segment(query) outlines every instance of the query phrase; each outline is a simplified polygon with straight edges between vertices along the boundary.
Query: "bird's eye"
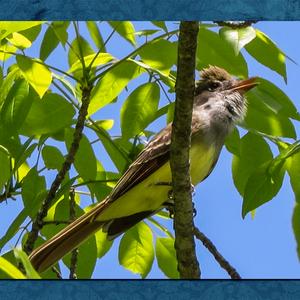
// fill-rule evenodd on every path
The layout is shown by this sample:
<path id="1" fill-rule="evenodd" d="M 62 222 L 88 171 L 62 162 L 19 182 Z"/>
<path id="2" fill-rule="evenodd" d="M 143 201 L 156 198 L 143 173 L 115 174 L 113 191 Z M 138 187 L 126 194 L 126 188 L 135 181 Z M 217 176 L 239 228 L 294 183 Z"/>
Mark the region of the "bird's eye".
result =
<path id="1" fill-rule="evenodd" d="M 220 83 L 218 82 L 211 82 L 208 87 L 209 92 L 210 91 L 214 91 L 215 90 L 219 87 L 220 87 Z"/>

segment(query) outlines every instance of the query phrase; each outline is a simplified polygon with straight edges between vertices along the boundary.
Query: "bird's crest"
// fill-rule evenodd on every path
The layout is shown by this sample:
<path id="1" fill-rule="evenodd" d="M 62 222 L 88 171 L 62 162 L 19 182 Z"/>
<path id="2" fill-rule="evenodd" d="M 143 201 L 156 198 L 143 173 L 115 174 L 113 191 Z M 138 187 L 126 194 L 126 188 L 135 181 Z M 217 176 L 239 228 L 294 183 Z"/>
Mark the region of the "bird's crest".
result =
<path id="1" fill-rule="evenodd" d="M 211 66 L 211 65 L 207 68 L 203 69 L 200 73 L 201 79 L 204 80 L 216 80 L 221 81 L 230 80 L 231 78 L 230 74 L 228 72 L 221 68 L 216 66 Z"/>

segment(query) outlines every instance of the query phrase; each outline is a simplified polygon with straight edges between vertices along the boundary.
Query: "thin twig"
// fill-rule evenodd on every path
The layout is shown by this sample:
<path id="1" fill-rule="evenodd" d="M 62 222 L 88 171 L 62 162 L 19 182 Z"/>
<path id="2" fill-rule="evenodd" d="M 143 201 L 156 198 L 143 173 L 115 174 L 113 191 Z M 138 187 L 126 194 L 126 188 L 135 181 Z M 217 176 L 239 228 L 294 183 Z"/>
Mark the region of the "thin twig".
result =
<path id="1" fill-rule="evenodd" d="M 245 21 L 213 21 L 219 26 L 224 26 L 229 27 L 233 29 L 244 28 L 251 26 L 251 25 L 256 23 L 259 21 L 253 20 L 249 20 Z"/>
<path id="2" fill-rule="evenodd" d="M 69 279 L 77 279 L 76 270 L 77 266 L 78 254 L 78 248 L 74 248 L 76 249 L 72 250 L 71 255 L 70 270 Z M 73 188 L 71 188 L 69 196 L 70 196 L 70 212 L 69 210 L 70 216 L 70 221 L 74 221 L 76 217 L 75 210 L 75 192 Z"/>
<path id="3" fill-rule="evenodd" d="M 73 141 L 71 145 L 70 149 L 62 166 L 60 170 L 52 184 L 50 189 L 32 225 L 32 229 L 24 246 L 24 250 L 27 254 L 31 253 L 34 247 L 34 244 L 38 236 L 39 232 L 43 225 L 43 220 L 46 215 L 55 196 L 57 191 L 70 168 L 74 161 L 76 154 L 78 150 L 80 141 L 82 137 L 82 132 L 84 127 L 84 123 L 88 112 L 88 108 L 90 100 L 90 96 L 92 88 L 92 86 L 88 85 L 82 88 L 82 104 L 79 113 L 73 137 Z"/>
<path id="4" fill-rule="evenodd" d="M 202 233 L 198 228 L 194 227 L 194 234 L 197 239 L 200 240 L 203 244 L 209 251 L 214 257 L 221 267 L 226 270 L 226 271 L 232 279 L 241 279 L 241 277 L 235 269 L 230 264 L 220 253 L 217 249 L 216 247 L 211 240 Z"/>
<path id="5" fill-rule="evenodd" d="M 56 275 L 58 279 L 62 279 L 62 275 L 61 274 L 57 268 L 53 266 L 51 269 Z"/>

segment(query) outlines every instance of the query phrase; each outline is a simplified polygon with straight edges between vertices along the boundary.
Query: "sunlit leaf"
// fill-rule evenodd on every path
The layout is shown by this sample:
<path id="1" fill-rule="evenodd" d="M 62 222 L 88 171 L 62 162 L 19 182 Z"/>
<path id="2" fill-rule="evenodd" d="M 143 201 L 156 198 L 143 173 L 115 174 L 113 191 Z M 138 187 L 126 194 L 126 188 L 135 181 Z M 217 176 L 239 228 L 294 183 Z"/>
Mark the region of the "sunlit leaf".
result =
<path id="1" fill-rule="evenodd" d="M 140 222 L 135 226 L 127 231 L 122 238 L 120 243 L 119 252 L 119 263 L 124 267 L 134 273 L 140 274 L 142 278 L 145 278 L 151 269 L 154 259 L 153 238 L 151 230 L 144 222 Z"/>
<path id="2" fill-rule="evenodd" d="M 37 60 L 31 59 L 25 56 L 21 55 L 17 55 L 16 59 L 19 67 L 23 75 L 28 82 L 35 90 L 41 99 L 48 89 L 52 81 L 52 77 L 51 73 L 47 67 Z"/>
<path id="3" fill-rule="evenodd" d="M 20 249 L 16 248 L 14 248 L 14 254 L 17 259 L 21 261 L 24 267 L 26 272 L 27 278 L 32 279 L 40 279 L 40 277 L 31 264 L 29 259 L 26 253 Z"/>
<path id="4" fill-rule="evenodd" d="M 35 26 L 39 25 L 43 23 L 43 21 L 1 21 L 0 24 L 1 31 L 0 34 L 0 40 L 6 37 L 12 33 L 22 31 Z"/>
<path id="5" fill-rule="evenodd" d="M 121 36 L 126 40 L 132 44 L 134 46 L 136 45 L 135 36 L 134 37 L 135 29 L 133 25 L 130 21 L 108 21 L 109 25 Z"/>
<path id="6" fill-rule="evenodd" d="M 8 73 L 6 77 L 3 81 L 1 87 L 0 100 L 0 104 L 5 100 L 11 88 L 14 83 L 15 79 L 18 77 L 20 72 L 18 68 L 16 67 L 15 67 Z M 0 55 L 1 57 L 1 52 Z"/>
<path id="7" fill-rule="evenodd" d="M 169 278 L 174 279 L 178 279 L 179 277 L 179 273 L 177 269 L 177 265 L 178 265 L 176 256 L 176 252 L 174 246 L 174 239 L 169 237 L 165 238 L 158 237 L 156 240 L 156 256 L 159 268 L 160 268 L 165 275 Z"/>
<path id="8" fill-rule="evenodd" d="M 102 52 L 106 52 L 106 48 L 104 44 L 104 43 L 100 30 L 99 30 L 96 22 L 94 21 L 87 21 L 86 24 L 91 37 L 98 49 Z"/>
<path id="9" fill-rule="evenodd" d="M 6 273 L 9 278 L 16 279 L 26 279 L 26 277 L 23 273 L 19 271 L 20 270 L 8 261 L 2 257 L 0 257 L 0 270 L 5 273 Z"/>
<path id="10" fill-rule="evenodd" d="M 11 58 L 12 54 L 16 52 L 17 50 L 16 46 L 10 45 L 6 43 L 7 44 L 0 45 L 0 61 L 6 61 L 10 56 Z"/>
<path id="11" fill-rule="evenodd" d="M 89 66 L 92 61 L 93 63 L 92 67 L 95 68 L 98 66 L 105 64 L 113 60 L 114 59 L 112 55 L 108 53 L 100 53 L 94 61 L 95 55 L 96 54 L 92 54 L 84 57 L 85 65 L 85 66 Z M 82 64 L 80 60 L 76 60 L 69 70 L 68 73 L 74 73 L 74 72 L 82 69 Z"/>
<path id="12" fill-rule="evenodd" d="M 269 37 L 262 32 L 256 28 L 256 38 L 252 40 L 252 42 L 246 45 L 245 48 L 249 54 L 262 64 L 273 70 L 283 77 L 286 82 L 287 80 L 286 67 L 285 60 L 285 56 L 281 50 L 277 46 Z"/>
<path id="13" fill-rule="evenodd" d="M 93 89 L 91 95 L 91 99 L 89 109 L 89 116 L 95 112 L 113 101 L 121 92 L 130 81 L 140 75 L 144 70 L 135 64 L 129 61 L 124 61 L 112 69 L 105 73 L 105 75 L 101 78 Z"/>
<path id="14" fill-rule="evenodd" d="M 31 42 L 31 41 L 21 34 L 17 32 L 13 32 L 15 33 L 12 33 L 12 37 L 6 39 L 11 43 L 11 44 L 20 49 L 25 49 L 30 47 L 32 43 Z"/>
<path id="15" fill-rule="evenodd" d="M 134 136 L 141 132 L 152 120 L 156 113 L 158 106 L 160 95 L 160 91 L 159 86 L 155 83 L 148 83 L 141 85 L 130 94 L 124 103 L 121 109 L 121 124 L 122 134 L 124 138 L 129 138 Z"/>
<path id="16" fill-rule="evenodd" d="M 100 258 L 104 256 L 109 250 L 111 247 L 113 243 L 113 241 L 111 241 L 107 240 L 107 233 L 105 233 L 101 230 L 98 230 L 95 234 L 96 241 L 97 247 L 97 257 Z"/>
<path id="17" fill-rule="evenodd" d="M 169 75 L 171 67 L 177 63 L 177 42 L 172 42 L 162 39 L 150 43 L 146 45 L 137 52 L 141 57 L 144 63 L 155 69 L 160 70 L 164 75 Z"/>
<path id="18" fill-rule="evenodd" d="M 75 62 L 81 58 L 81 51 L 82 51 L 83 58 L 84 57 L 95 53 L 94 52 L 94 51 L 86 39 L 81 36 L 79 36 L 79 39 L 75 38 L 71 44 L 71 48 L 69 49 L 68 58 L 69 66 L 71 67 Z M 80 43 L 80 48 L 79 46 Z"/>
<path id="19" fill-rule="evenodd" d="M 226 69 L 229 73 L 239 77 L 247 78 L 248 74 L 247 63 L 243 57 L 240 53 L 236 56 L 232 47 L 226 42 L 216 33 L 201 26 L 200 27 L 198 36 L 197 61 L 197 69 L 200 70 L 211 65 L 215 65 L 222 68 Z"/>
<path id="20" fill-rule="evenodd" d="M 290 182 L 294 192 L 296 201 L 299 203 L 300 203 L 300 186 L 299 182 L 300 174 L 300 153 L 296 153 L 298 154 L 293 155 L 287 159 L 286 164 L 286 168 L 290 177 Z"/>
<path id="21" fill-rule="evenodd" d="M 256 33 L 254 28 L 252 27 L 238 28 L 222 27 L 219 31 L 220 36 L 232 46 L 234 50 L 235 55 L 239 55 L 238 54 L 243 47 L 250 42 L 256 37 Z"/>

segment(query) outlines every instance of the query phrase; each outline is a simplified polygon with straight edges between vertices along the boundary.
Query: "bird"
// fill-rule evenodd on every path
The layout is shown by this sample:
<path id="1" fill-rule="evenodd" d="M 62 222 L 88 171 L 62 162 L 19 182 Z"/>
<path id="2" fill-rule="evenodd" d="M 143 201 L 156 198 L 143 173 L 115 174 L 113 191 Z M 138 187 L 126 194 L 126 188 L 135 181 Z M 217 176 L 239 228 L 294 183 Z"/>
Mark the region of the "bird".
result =
<path id="1" fill-rule="evenodd" d="M 34 268 L 39 272 L 45 271 L 72 250 L 76 248 L 97 231 L 101 229 L 107 233 L 107 239 L 113 239 L 126 231 L 137 223 L 163 209 L 170 206 L 170 185 L 161 183 L 171 182 L 171 173 L 169 160 L 172 128 L 171 122 L 166 127 L 154 136 L 120 178 L 108 196 L 89 211 L 81 216 L 32 252 L 29 257 Z M 247 109 L 247 102 L 244 94 L 258 84 L 256 76 L 242 80 L 233 77 L 225 70 L 217 66 L 209 66 L 200 71 L 200 80 L 195 82 L 195 92 L 192 116 L 191 133 L 190 164 L 191 184 L 195 186 L 209 176 L 217 162 L 226 137 L 233 130 L 234 126 L 243 120 Z"/>

